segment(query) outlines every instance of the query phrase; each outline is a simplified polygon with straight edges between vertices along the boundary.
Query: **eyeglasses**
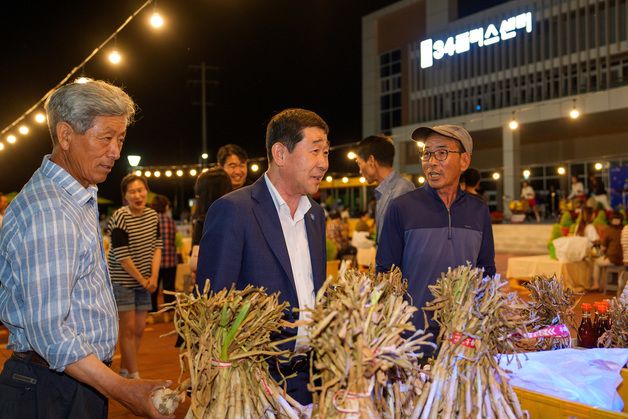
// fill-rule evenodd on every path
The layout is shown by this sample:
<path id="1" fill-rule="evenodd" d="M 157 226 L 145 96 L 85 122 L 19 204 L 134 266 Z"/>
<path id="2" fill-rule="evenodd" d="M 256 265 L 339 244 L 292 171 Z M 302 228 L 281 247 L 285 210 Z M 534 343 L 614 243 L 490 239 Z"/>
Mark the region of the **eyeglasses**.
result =
<path id="1" fill-rule="evenodd" d="M 443 149 L 439 149 L 435 151 L 420 151 L 419 156 L 421 160 L 426 162 L 430 160 L 433 155 L 437 161 L 443 161 L 447 159 L 449 153 L 463 154 L 465 151 L 458 151 Z"/>

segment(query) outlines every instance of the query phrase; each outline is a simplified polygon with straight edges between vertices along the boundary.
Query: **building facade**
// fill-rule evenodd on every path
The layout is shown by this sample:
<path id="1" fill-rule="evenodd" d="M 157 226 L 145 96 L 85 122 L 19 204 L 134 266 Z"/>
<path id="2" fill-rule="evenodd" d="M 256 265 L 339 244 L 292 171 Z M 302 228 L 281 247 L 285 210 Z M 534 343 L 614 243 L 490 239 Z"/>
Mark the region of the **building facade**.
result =
<path id="1" fill-rule="evenodd" d="M 625 202 L 625 185 L 618 186 L 623 176 L 612 176 L 628 164 L 628 5 L 626 0 L 514 0 L 459 19 L 455 1 L 450 0 L 402 0 L 363 18 L 363 136 L 381 132 L 392 135 L 398 150 L 395 164 L 399 171 L 417 175 L 421 173 L 416 144 L 409 137 L 416 127 L 451 123 L 465 126 L 475 139 L 472 165 L 482 172 L 486 189 L 497 191 L 491 202 L 501 207 L 501 190 L 505 199 L 518 198 L 521 183 L 525 176 L 539 193 L 549 196 L 556 189 L 565 195 L 569 192 L 570 176 L 575 175 L 588 186 L 590 176 L 601 177 L 613 191 L 613 203 Z M 495 172 L 499 175 L 498 181 L 491 178 Z"/>

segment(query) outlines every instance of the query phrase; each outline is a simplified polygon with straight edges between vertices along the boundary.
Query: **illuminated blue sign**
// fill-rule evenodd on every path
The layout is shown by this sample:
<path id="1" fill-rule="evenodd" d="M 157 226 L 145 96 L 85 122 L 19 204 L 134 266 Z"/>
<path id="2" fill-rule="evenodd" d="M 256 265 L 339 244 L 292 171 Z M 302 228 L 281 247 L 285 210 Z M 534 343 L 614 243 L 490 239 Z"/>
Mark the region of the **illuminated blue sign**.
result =
<path id="1" fill-rule="evenodd" d="M 498 30 L 496 26 L 492 24 L 485 28 L 478 28 L 447 38 L 446 41 L 429 39 L 425 40 L 420 43 L 420 64 L 421 68 L 427 68 L 432 66 L 435 60 L 440 60 L 446 55 L 451 56 L 469 51 L 472 44 L 476 44 L 480 47 L 491 45 L 515 37 L 518 29 L 525 29 L 529 34 L 532 30 L 532 12 L 528 12 L 503 20 Z"/>

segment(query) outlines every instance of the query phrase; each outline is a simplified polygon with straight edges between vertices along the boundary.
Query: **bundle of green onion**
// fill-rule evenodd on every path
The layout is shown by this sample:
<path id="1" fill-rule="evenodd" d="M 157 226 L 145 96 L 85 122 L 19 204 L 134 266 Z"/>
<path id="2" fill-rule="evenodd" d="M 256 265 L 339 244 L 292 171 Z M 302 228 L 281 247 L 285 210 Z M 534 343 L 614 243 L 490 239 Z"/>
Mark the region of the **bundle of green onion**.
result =
<path id="1" fill-rule="evenodd" d="M 374 417 L 400 417 L 414 408 L 414 391 L 402 392 L 402 386 L 412 385 L 420 395 L 420 385 L 418 359 L 422 357 L 421 346 L 426 344 L 430 336 L 415 330 L 410 320 L 417 309 L 403 299 L 408 285 L 402 280 L 401 272 L 397 269 L 388 274 L 361 273 L 356 270 L 342 270 L 337 278 L 326 281 L 316 297 L 316 305 L 310 312 L 308 323 L 308 340 L 313 352 L 313 361 L 310 385 L 314 401 L 313 416 L 318 418 L 333 417 L 367 418 Z"/>
<path id="2" fill-rule="evenodd" d="M 451 269 L 429 287 L 435 299 L 424 308 L 434 312 L 434 319 L 440 326 L 439 338 L 440 350 L 431 370 L 431 379 L 427 384 L 429 388 L 415 407 L 412 418 L 489 417 L 520 418 L 525 417 L 517 397 L 509 384 L 507 374 L 497 363 L 495 355 L 507 353 L 512 354 L 517 352 L 516 337 L 527 334 L 527 327 L 531 320 L 530 307 L 514 293 L 506 294 L 500 290 L 505 283 L 493 278 L 483 278 L 483 271 L 466 265 Z"/>
<path id="3" fill-rule="evenodd" d="M 297 418 L 301 416 L 303 407 L 287 395 L 270 375 L 268 369 L 268 358 L 278 358 L 286 356 L 288 352 L 278 349 L 279 342 L 272 342 L 271 337 L 287 325 L 282 319 L 288 303 L 278 303 L 278 294 L 267 295 L 264 289 L 248 286 L 244 290 L 227 289 L 214 293 L 206 290 L 201 294 L 174 293 L 176 300 L 169 306 L 175 310 L 174 322 L 176 330 L 186 343 L 182 346 L 180 359 L 182 375 L 179 381 L 188 376 L 181 386 L 191 388 L 191 405 L 186 418 L 217 418 L 282 417 Z"/>

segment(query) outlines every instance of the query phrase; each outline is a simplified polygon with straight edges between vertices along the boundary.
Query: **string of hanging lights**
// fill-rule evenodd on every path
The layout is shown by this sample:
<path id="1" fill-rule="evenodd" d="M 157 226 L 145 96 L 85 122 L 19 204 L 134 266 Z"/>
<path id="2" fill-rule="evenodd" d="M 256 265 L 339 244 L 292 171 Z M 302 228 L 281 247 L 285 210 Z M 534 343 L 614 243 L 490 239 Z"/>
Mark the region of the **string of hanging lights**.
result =
<path id="1" fill-rule="evenodd" d="M 41 107 L 47 99 L 55 90 L 68 82 L 78 72 L 113 40 L 114 40 L 114 48 L 110 53 L 108 57 L 109 61 L 114 65 L 121 62 L 122 57 L 115 44 L 116 36 L 137 16 L 148 6 L 152 3 L 154 4 L 153 12 L 149 21 L 152 27 L 159 30 L 164 24 L 164 18 L 156 11 L 156 0 L 148 0 L 125 19 L 121 25 L 98 46 L 80 63 L 70 70 L 64 78 L 50 89 L 34 104 L 8 125 L 3 128 L 0 132 L 0 152 L 6 148 L 5 143 L 12 145 L 17 142 L 18 136 L 12 131 L 17 128 L 17 133 L 22 136 L 28 135 L 31 130 L 28 125 L 28 120 L 32 117 L 36 124 L 40 125 L 46 123 L 46 116 Z M 84 83 L 90 80 L 84 77 L 79 77 L 74 81 L 80 83 Z"/>

